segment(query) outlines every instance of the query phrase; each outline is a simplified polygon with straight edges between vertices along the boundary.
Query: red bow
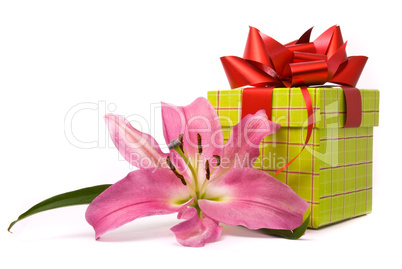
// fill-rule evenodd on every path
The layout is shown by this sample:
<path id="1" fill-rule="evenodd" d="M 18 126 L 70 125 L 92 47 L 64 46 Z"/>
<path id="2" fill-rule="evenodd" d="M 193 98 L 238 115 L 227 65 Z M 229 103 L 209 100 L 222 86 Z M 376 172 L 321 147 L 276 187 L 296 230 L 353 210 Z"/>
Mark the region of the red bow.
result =
<path id="1" fill-rule="evenodd" d="M 254 27 L 250 27 L 249 34 L 243 58 L 232 56 L 220 57 L 231 87 L 236 88 L 249 85 L 258 87 L 273 86 L 279 87 L 282 86 L 289 87 L 296 86 L 319 85 L 329 82 L 355 87 L 366 62 L 368 57 L 362 56 L 357 56 L 347 57 L 345 49 L 347 42 L 344 43 L 339 26 L 332 26 L 312 42 L 309 42 L 312 27 L 297 40 L 284 45 L 281 44 L 272 38 L 262 33 Z"/>
<path id="2" fill-rule="evenodd" d="M 242 115 L 244 116 L 249 113 L 254 113 L 261 108 L 265 108 L 269 118 L 271 118 L 271 109 L 272 91 L 274 87 L 300 87 L 305 101 L 308 114 L 308 127 L 306 141 L 302 151 L 310 139 L 313 126 L 313 112 L 311 100 L 307 89 L 307 85 L 322 85 L 327 82 L 339 84 L 344 90 L 346 102 L 346 118 L 345 127 L 360 127 L 362 110 L 360 91 L 355 87 L 367 60 L 366 56 L 356 56 L 346 57 L 346 44 L 343 40 L 339 26 L 332 26 L 312 42 L 309 41 L 312 28 L 305 32 L 299 39 L 284 45 L 264 34 L 254 27 L 250 27 L 248 38 L 243 58 L 232 56 L 220 57 L 227 77 L 232 88 L 237 88 L 247 86 L 263 87 L 264 91 L 259 88 L 247 88 L 243 93 L 243 104 Z M 278 173 L 287 167 L 299 154 L 295 158 L 277 172 Z M 256 103 L 262 104 L 260 108 Z"/>

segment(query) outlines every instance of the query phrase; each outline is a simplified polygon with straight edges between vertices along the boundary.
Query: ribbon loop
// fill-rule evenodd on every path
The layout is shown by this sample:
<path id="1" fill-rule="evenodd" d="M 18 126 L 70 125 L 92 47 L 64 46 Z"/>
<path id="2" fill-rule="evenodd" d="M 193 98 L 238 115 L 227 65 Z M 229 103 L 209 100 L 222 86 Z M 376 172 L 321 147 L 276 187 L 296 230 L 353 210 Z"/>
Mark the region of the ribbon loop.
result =
<path id="1" fill-rule="evenodd" d="M 318 60 L 320 61 L 316 61 L 293 63 L 289 64 L 287 70 L 289 80 L 290 78 L 290 83 L 284 80 L 284 84 L 288 87 L 294 86 L 309 85 L 320 85 L 326 82 L 328 73 L 327 62 L 323 60 Z"/>
<path id="2" fill-rule="evenodd" d="M 291 45 L 285 45 L 287 49 L 288 49 L 293 52 L 299 52 L 312 53 L 316 53 L 316 51 L 314 43 L 310 42 L 308 43 L 297 44 Z"/>
<path id="3" fill-rule="evenodd" d="M 294 51 L 294 62 L 304 62 L 320 60 L 327 60 L 327 57 L 324 55 L 319 54 L 315 53 L 303 52 L 298 51 Z"/>

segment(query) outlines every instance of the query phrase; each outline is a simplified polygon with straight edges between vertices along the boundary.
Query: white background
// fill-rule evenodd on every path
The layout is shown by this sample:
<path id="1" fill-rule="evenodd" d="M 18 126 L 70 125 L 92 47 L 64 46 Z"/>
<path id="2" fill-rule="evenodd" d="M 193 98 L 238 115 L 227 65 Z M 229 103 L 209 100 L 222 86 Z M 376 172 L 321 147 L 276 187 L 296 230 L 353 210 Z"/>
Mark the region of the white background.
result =
<path id="1" fill-rule="evenodd" d="M 400 36 L 401 22 L 395 1 L 173 1 L 1 1 L 0 8 L 0 203 L 1 207 L 0 236 L 0 264 L 13 268 L 124 268 L 160 266 L 164 268 L 218 268 L 318 267 L 332 268 L 377 265 L 387 268 L 400 266 L 400 198 L 402 177 L 398 169 L 401 165 L 400 128 L 401 78 Z M 242 56 L 249 26 L 253 26 L 283 43 L 296 39 L 313 25 L 313 39 L 333 24 L 340 24 L 344 39 L 348 41 L 348 55 L 368 55 L 369 59 L 357 87 L 381 89 L 380 125 L 374 133 L 374 202 L 372 214 L 319 230 L 308 230 L 302 240 L 292 241 L 266 236 L 237 227 L 225 226 L 221 239 L 200 249 L 179 246 L 169 228 L 178 223 L 174 215 L 141 219 L 108 234 L 100 241 L 95 241 L 93 231 L 84 219 L 85 205 L 38 214 L 17 224 L 10 235 L 6 230 L 9 223 L 34 204 L 53 195 L 88 186 L 115 182 L 125 176 L 131 169 L 118 155 L 107 135 L 102 116 L 111 111 L 131 118 L 142 131 L 152 133 L 163 144 L 162 129 L 157 107 L 159 101 L 185 106 L 199 96 L 206 96 L 207 91 L 230 88 L 218 57 L 229 55 Z"/>

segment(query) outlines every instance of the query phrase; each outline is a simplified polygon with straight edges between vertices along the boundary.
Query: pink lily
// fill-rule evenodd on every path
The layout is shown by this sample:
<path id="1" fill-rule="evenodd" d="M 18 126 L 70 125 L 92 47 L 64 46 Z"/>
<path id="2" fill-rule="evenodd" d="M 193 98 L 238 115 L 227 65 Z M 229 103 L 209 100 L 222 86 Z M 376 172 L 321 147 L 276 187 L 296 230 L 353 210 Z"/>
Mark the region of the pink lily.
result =
<path id="1" fill-rule="evenodd" d="M 251 168 L 259 154 L 258 145 L 265 136 L 273 133 L 281 126 L 268 120 L 264 110 L 252 115 L 248 115 L 234 128 L 229 140 L 225 145 L 219 119 L 212 105 L 204 98 L 198 98 L 189 106 L 177 107 L 162 103 L 162 113 L 164 137 L 171 151 L 167 154 L 163 152 L 154 138 L 133 128 L 127 120 L 118 115 L 108 114 L 105 118 L 113 141 L 119 151 L 126 160 L 140 169 L 131 172 L 123 179 L 114 184 L 93 200 L 86 212 L 86 219 L 94 228 L 97 239 L 106 232 L 117 228 L 140 217 L 178 212 L 178 218 L 185 220 L 172 228 L 180 245 L 198 247 L 217 240 L 221 233 L 222 228 L 219 223 L 230 225 L 242 225 L 252 229 L 264 228 L 293 230 L 302 224 L 304 212 L 308 209 L 308 204 L 287 186 L 261 170 Z"/>

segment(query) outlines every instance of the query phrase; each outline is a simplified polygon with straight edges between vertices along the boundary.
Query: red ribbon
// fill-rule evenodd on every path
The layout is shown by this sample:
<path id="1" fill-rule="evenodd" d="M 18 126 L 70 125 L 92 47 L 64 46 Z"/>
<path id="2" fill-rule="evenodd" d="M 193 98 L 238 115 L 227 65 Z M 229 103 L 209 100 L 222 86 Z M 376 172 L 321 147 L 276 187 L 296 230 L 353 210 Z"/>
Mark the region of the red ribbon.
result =
<path id="1" fill-rule="evenodd" d="M 346 121 L 344 127 L 360 127 L 362 115 L 360 91 L 355 87 L 367 60 L 366 56 L 356 56 L 346 57 L 346 44 L 343 40 L 340 27 L 335 25 L 328 29 L 312 42 L 310 40 L 311 28 L 302 35 L 299 39 L 284 45 L 264 34 L 254 27 L 250 27 L 248 38 L 243 58 L 232 56 L 220 57 L 227 77 L 232 88 L 237 88 L 247 86 L 253 86 L 257 88 L 248 88 L 243 91 L 242 117 L 250 113 L 254 113 L 262 108 L 266 110 L 269 119 L 271 119 L 271 104 L 273 87 L 300 87 L 305 102 L 308 115 L 308 129 L 302 152 L 310 139 L 313 127 L 313 114 L 312 103 L 307 89 L 308 85 L 322 85 L 328 82 L 340 85 L 344 91 L 346 103 Z M 287 167 L 299 156 L 301 152 L 287 164 L 276 172 L 277 175 Z"/>

